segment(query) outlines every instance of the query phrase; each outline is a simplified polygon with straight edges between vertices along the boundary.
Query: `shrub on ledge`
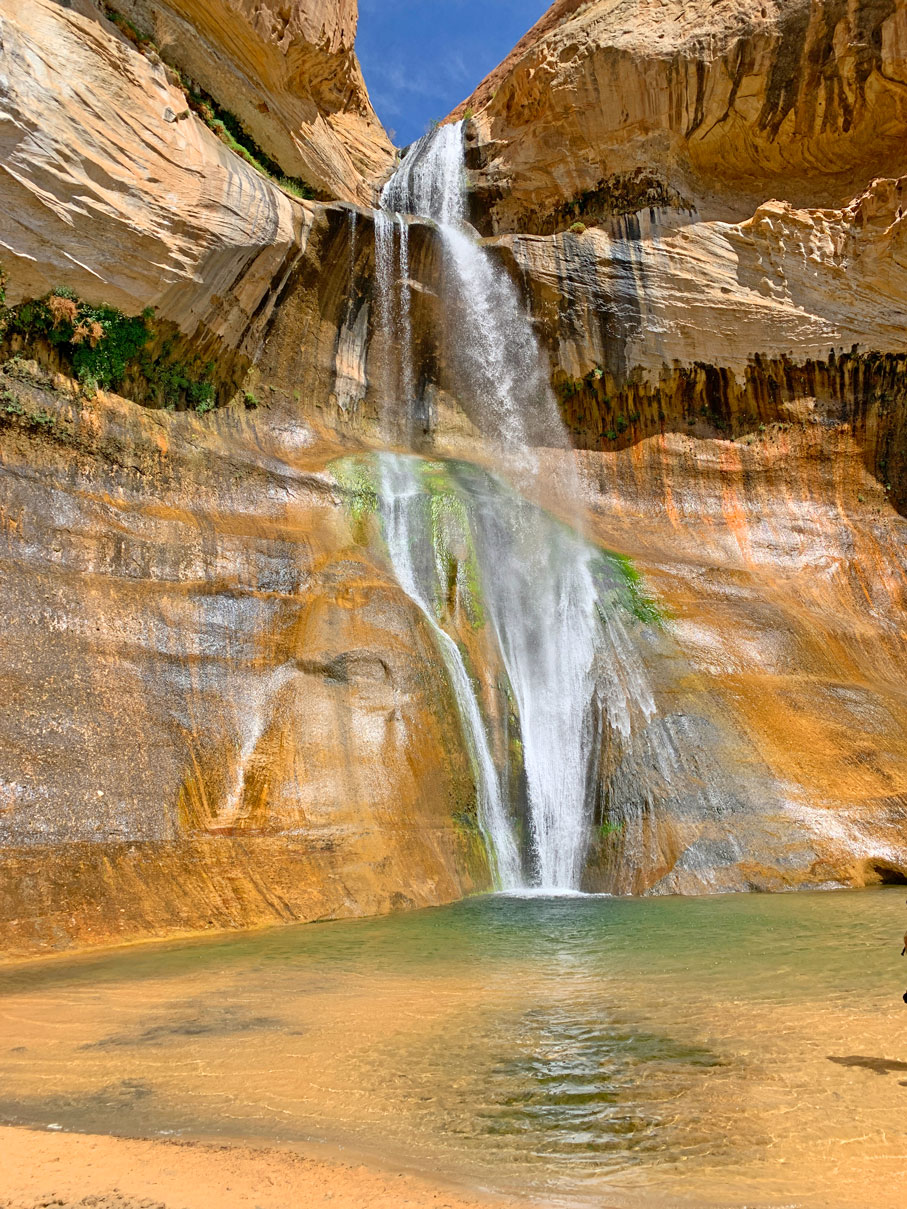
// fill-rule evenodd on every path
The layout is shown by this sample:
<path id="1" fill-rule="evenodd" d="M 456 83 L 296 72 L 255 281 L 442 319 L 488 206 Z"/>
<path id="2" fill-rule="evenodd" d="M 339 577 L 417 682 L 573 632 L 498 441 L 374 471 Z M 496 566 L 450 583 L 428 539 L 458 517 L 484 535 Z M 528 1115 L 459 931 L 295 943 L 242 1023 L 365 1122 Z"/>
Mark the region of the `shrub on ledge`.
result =
<path id="1" fill-rule="evenodd" d="M 119 391 L 131 382 L 140 381 L 142 394 L 171 409 L 185 404 L 203 414 L 215 407 L 214 362 L 185 361 L 175 358 L 172 338 L 154 348 L 157 337 L 153 308 L 146 308 L 139 316 L 129 316 L 109 305 L 87 303 L 66 287 L 58 287 L 40 299 L 28 300 L 9 308 L 0 307 L 0 342 L 17 335 L 28 349 L 47 345 L 72 372 L 89 396 L 100 387 Z M 0 290 L 4 278 L 0 267 Z"/>

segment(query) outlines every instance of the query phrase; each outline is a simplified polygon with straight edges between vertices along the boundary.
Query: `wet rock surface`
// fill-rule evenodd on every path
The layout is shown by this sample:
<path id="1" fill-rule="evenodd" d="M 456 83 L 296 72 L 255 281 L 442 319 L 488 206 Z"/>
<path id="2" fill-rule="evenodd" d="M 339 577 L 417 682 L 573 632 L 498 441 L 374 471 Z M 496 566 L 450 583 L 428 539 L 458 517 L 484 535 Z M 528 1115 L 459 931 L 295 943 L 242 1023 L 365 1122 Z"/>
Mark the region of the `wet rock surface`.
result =
<path id="1" fill-rule="evenodd" d="M 472 117 L 473 162 L 483 224 L 486 231 L 541 231 L 557 217 L 597 218 L 660 204 L 659 193 L 674 191 L 673 205 L 707 217 L 739 221 L 767 198 L 782 197 L 799 206 L 839 206 L 875 176 L 899 176 L 903 170 L 905 9 L 900 0 L 863 0 L 849 5 L 808 0 L 688 2 L 651 0 L 581 3 L 559 0 L 456 113 Z"/>
<path id="2" fill-rule="evenodd" d="M 147 410 L 114 396 L 78 400 L 17 382 L 24 415 L 2 416 L 4 666 L 8 695 L 0 776 L 0 924 L 7 952 L 156 933 L 381 911 L 451 899 L 488 878 L 477 833 L 454 821 L 472 796 L 472 779 L 441 664 L 423 623 L 384 567 L 354 541 L 337 484 L 325 465 L 338 452 L 298 418 L 239 407 L 210 417 Z M 32 424 L 40 404 L 51 423 Z"/>
<path id="3" fill-rule="evenodd" d="M 330 470 L 337 458 L 389 446 L 495 464 L 481 435 L 481 401 L 458 396 L 437 233 L 429 222 L 408 225 L 413 397 L 387 408 L 388 361 L 399 353 L 379 314 L 373 217 L 368 208 L 296 200 L 229 149 L 191 112 L 167 65 L 140 51 L 87 0 L 3 12 L 6 103 L 7 301 L 17 303 L 62 284 L 137 315 L 148 305 L 203 356 L 215 358 L 247 392 L 211 414 L 146 408 L 113 393 L 82 393 L 43 349 L 47 372 L 0 374 L 0 609 L 7 708 L 0 715 L 0 940 L 10 954 L 205 929 L 394 910 L 440 902 L 490 884 L 474 816 L 474 779 L 446 673 L 431 634 Z M 529 309 L 581 467 L 583 504 L 594 539 L 633 560 L 664 621 L 634 631 L 659 707 L 637 745 L 604 744 L 584 886 L 629 894 L 896 882 L 907 876 L 905 702 L 905 302 L 902 4 L 661 5 L 625 0 L 616 5 L 559 3 L 473 98 L 466 133 L 477 223 Z M 325 190 L 364 201 L 387 152 L 366 108 L 351 49 L 353 6 L 293 6 L 290 16 L 234 2 L 178 14 L 157 0 L 128 6 L 165 46 L 189 20 L 199 30 L 183 66 L 251 116 L 260 145 L 300 172 L 321 162 Z M 231 76 L 216 14 L 241 42 Z M 65 60 L 81 87 L 50 88 Z M 254 73 L 280 53 L 282 76 Z"/>

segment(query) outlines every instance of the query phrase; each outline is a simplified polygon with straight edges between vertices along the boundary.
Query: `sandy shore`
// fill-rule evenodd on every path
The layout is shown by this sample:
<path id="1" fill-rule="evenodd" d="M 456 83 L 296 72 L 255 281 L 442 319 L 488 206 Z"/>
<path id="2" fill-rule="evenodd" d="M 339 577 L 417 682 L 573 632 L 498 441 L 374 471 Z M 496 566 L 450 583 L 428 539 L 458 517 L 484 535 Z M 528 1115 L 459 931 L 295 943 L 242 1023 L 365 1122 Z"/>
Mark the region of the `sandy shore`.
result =
<path id="1" fill-rule="evenodd" d="M 165 1140 L 144 1140 L 0 1127 L 0 1208 L 5 1209 L 74 1209 L 79 1206 L 101 1209 L 303 1209 L 517 1209 L 512 1202 L 455 1192 L 408 1173 L 381 1170 L 274 1149 Z"/>

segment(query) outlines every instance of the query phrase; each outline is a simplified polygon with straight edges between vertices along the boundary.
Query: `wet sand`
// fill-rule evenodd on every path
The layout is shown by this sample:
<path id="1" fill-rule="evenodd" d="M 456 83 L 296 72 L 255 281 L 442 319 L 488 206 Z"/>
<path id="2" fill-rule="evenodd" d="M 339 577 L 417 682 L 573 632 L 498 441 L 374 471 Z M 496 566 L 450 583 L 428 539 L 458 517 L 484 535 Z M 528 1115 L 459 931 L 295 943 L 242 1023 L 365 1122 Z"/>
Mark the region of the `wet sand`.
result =
<path id="1" fill-rule="evenodd" d="M 131 1139 L 107 1136 L 48 1132 L 0 1126 L 0 1208 L 5 1209 L 69 1209 L 84 1204 L 92 1209 L 262 1209 L 365 1209 L 509 1209 L 515 1203 L 497 1198 L 453 1192 L 406 1172 L 385 1171 L 271 1148 L 179 1141 Z"/>

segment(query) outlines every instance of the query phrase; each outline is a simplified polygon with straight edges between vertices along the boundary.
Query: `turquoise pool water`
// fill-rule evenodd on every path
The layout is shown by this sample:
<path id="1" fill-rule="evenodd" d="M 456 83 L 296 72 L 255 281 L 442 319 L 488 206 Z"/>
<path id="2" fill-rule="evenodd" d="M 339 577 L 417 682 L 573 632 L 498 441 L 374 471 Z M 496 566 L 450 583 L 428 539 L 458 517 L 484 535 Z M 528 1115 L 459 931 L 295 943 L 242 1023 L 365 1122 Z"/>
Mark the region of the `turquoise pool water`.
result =
<path id="1" fill-rule="evenodd" d="M 898 956 L 907 910 L 901 889 L 683 899 L 491 897 L 418 913 L 155 945 L 0 968 L 0 1120 L 11 1123 L 126 1134 L 232 1138 L 300 1146 L 319 1141 L 477 1186 L 528 1195 L 550 1204 L 901 1207 L 907 1176 L 907 967 Z"/>

